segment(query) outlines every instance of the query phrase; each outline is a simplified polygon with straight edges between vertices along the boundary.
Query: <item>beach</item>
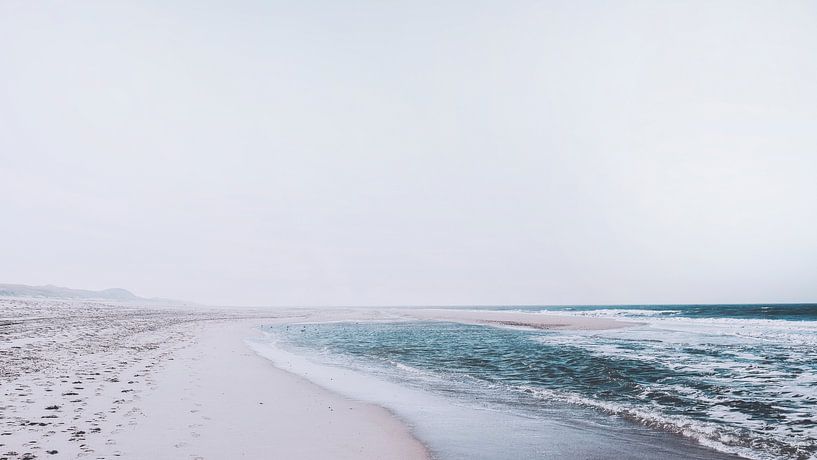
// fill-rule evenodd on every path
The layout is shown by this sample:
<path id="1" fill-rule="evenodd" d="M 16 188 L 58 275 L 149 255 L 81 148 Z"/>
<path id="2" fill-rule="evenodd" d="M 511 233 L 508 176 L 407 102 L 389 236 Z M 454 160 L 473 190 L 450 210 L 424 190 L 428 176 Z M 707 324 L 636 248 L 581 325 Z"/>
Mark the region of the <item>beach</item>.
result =
<path id="1" fill-rule="evenodd" d="M 817 460 L 817 84 L 817 1 L 398 1 L 88 2 L 0 0 L 0 460 L 738 460 Z"/>
<path id="2" fill-rule="evenodd" d="M 252 345 L 258 352 L 282 367 L 343 395 L 380 404 L 414 425 L 414 432 L 441 459 L 585 458 L 674 459 L 812 459 L 817 451 L 817 426 L 813 418 L 817 384 L 813 356 L 817 326 L 817 304 L 776 304 L 730 305 L 696 305 L 510 306 L 384 310 L 395 318 L 369 321 L 339 320 L 332 322 L 302 321 L 298 327 L 270 324 L 262 328 L 266 336 Z"/>
<path id="3" fill-rule="evenodd" d="M 255 309 L 150 306 L 82 301 L 0 299 L 0 459 L 66 458 L 186 459 L 277 458 L 310 459 L 424 459 L 607 458 L 653 459 L 809 458 L 817 449 L 810 409 L 814 402 L 811 353 L 817 320 L 813 306 L 562 307 Z M 769 360 L 765 357 L 786 354 L 787 360 Z"/>
<path id="4" fill-rule="evenodd" d="M 0 326 L 3 332 L 0 422 L 0 458 L 17 459 L 49 458 L 214 459 L 241 458 L 340 458 L 425 459 L 429 453 L 404 424 L 381 407 L 347 399 L 325 390 L 301 378 L 278 369 L 251 351 L 244 342 L 261 322 L 303 317 L 299 312 L 243 312 L 210 310 L 162 309 L 90 303 L 30 300 L 0 300 Z"/>
<path id="5" fill-rule="evenodd" d="M 244 341 L 257 335 L 260 324 L 311 323 L 354 321 L 410 321 L 423 320 L 477 322 L 498 325 L 586 329 L 624 325 L 608 320 L 563 317 L 534 318 L 524 313 L 485 313 L 454 310 L 354 309 L 231 310 L 154 307 L 57 300 L 0 299 L 0 326 L 3 332 L 0 421 L 0 458 L 17 459 L 48 458 L 150 458 L 154 459 L 286 458 L 332 458 L 429 459 L 427 448 L 412 434 L 411 427 L 382 407 L 341 396 L 291 373 L 280 370 L 248 348 Z"/>

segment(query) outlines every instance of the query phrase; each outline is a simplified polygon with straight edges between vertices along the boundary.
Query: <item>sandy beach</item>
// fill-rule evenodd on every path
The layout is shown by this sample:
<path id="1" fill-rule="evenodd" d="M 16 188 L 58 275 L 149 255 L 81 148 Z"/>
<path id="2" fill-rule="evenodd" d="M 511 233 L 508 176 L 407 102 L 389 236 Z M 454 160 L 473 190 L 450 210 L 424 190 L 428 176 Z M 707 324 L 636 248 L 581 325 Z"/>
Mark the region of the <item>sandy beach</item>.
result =
<path id="1" fill-rule="evenodd" d="M 295 322 L 434 320 L 550 328 L 592 329 L 627 325 L 616 321 L 526 314 L 425 309 L 241 310 L 151 308 L 72 301 L 0 300 L 0 324 L 3 344 L 0 389 L 4 398 L 0 411 L 0 460 L 44 458 L 224 459 L 228 458 L 371 459 L 429 459 L 429 450 L 412 434 L 411 427 L 381 407 L 341 397 L 302 378 L 279 369 L 246 346 L 245 340 L 257 334 L 259 324 Z"/>
<path id="2" fill-rule="evenodd" d="M 0 307 L 3 346 L 0 388 L 4 400 L 0 409 L 0 457 L 11 460 L 42 458 L 222 459 L 233 458 L 337 458 L 428 459 L 426 448 L 411 435 L 410 429 L 383 408 L 342 398 L 287 372 L 276 369 L 270 362 L 255 355 L 243 342 L 260 322 L 302 317 L 292 313 L 247 313 L 136 308 L 128 306 L 53 301 L 1 300 Z"/>

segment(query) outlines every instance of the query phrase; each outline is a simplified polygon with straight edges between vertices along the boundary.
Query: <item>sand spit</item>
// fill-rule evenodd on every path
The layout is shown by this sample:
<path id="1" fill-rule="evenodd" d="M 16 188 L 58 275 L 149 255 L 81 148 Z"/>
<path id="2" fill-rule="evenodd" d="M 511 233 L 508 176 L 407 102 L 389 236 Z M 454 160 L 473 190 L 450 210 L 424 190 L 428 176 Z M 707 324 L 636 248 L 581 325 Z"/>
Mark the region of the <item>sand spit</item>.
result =
<path id="1" fill-rule="evenodd" d="M 629 327 L 641 325 L 641 323 L 604 318 L 595 318 L 568 316 L 548 315 L 533 313 L 506 311 L 492 311 L 457 309 L 426 309 L 405 309 L 397 311 L 406 318 L 421 320 L 429 320 L 458 322 L 470 324 L 481 324 L 501 326 L 522 327 L 550 330 L 599 330 Z"/>

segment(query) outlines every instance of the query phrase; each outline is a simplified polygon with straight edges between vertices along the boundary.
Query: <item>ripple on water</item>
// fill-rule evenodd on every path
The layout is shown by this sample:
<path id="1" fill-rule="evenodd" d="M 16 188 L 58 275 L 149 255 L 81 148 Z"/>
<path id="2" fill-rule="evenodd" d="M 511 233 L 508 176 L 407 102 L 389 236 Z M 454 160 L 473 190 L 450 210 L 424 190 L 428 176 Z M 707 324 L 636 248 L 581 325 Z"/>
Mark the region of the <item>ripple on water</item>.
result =
<path id="1" fill-rule="evenodd" d="M 282 340 L 292 346 L 307 348 L 345 359 L 345 366 L 366 366 L 405 383 L 413 383 L 453 394 L 459 392 L 517 408 L 535 409 L 544 402 L 579 405 L 655 428 L 691 438 L 706 446 L 753 458 L 813 458 L 817 453 L 817 360 L 817 322 L 735 319 L 729 329 L 727 319 L 678 318 L 655 315 L 647 327 L 599 332 L 550 332 L 506 329 L 449 323 L 400 323 L 312 325 L 305 332 L 282 334 Z"/>

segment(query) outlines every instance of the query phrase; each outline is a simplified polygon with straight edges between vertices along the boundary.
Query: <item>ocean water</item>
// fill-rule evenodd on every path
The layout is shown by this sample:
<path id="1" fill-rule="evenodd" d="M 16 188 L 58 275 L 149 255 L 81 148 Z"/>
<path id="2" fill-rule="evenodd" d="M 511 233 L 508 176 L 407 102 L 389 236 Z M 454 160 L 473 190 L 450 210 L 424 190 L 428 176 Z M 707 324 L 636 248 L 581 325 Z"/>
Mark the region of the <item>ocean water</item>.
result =
<path id="1" fill-rule="evenodd" d="M 817 305 L 680 305 L 670 306 L 497 307 L 491 308 L 551 314 L 617 318 L 643 323 L 635 327 L 604 331 L 545 331 L 439 322 L 334 323 L 267 327 L 267 344 L 287 354 L 289 360 L 304 358 L 326 370 L 324 379 L 342 369 L 361 377 L 338 389 L 362 400 L 375 393 L 374 399 L 412 422 L 418 434 L 443 458 L 604 458 L 611 455 L 627 458 L 727 458 L 731 455 L 760 459 L 817 459 Z M 311 368 L 313 377 L 322 372 Z"/>

